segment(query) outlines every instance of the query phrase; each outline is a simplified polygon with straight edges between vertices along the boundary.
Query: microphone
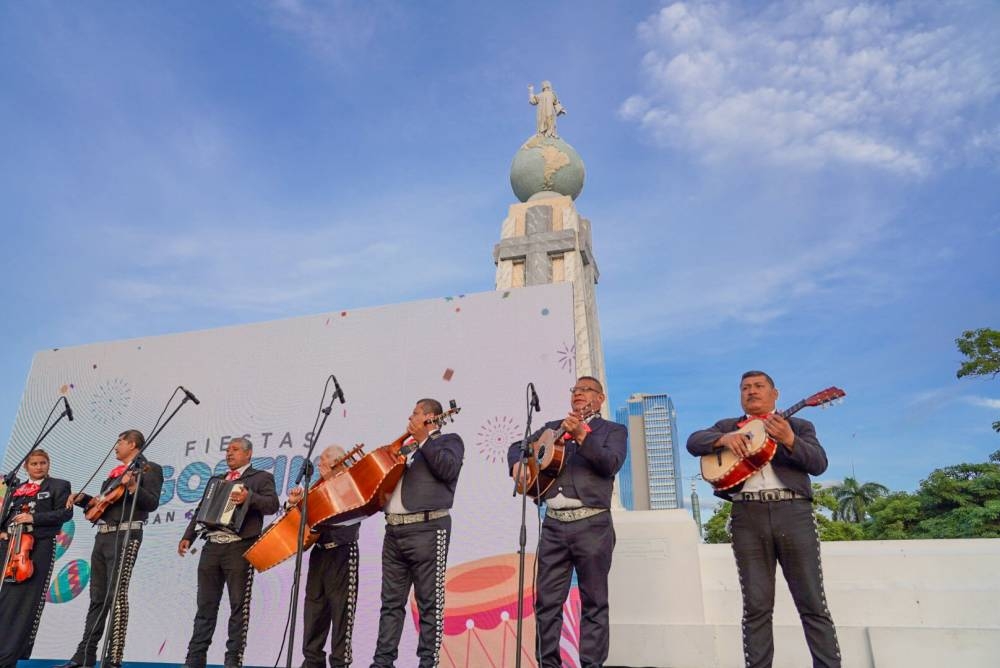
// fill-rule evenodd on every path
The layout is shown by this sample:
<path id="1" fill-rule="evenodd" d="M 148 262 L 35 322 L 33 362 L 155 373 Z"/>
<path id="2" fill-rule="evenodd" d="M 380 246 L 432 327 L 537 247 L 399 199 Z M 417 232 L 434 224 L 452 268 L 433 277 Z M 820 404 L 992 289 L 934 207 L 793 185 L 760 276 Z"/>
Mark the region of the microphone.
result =
<path id="1" fill-rule="evenodd" d="M 62 399 L 64 403 L 67 417 L 69 421 L 73 421 L 74 419 L 73 413 L 71 408 L 66 397 L 62 395 Z"/>
<path id="2" fill-rule="evenodd" d="M 200 405 L 200 400 L 191 392 L 182 386 L 179 386 L 179 389 L 181 389 L 188 399 L 197 405 Z"/>
<path id="3" fill-rule="evenodd" d="M 528 382 L 528 390 L 529 388 L 531 398 L 530 403 L 533 408 L 535 412 L 540 412 L 540 406 L 539 399 L 534 386 L 532 382 Z"/>
<path id="4" fill-rule="evenodd" d="M 345 403 L 345 399 L 343 391 L 337 380 L 335 376 L 331 374 L 331 378 L 332 378 L 335 385 L 335 389 L 334 398 L 339 398 L 340 403 L 343 404 Z"/>

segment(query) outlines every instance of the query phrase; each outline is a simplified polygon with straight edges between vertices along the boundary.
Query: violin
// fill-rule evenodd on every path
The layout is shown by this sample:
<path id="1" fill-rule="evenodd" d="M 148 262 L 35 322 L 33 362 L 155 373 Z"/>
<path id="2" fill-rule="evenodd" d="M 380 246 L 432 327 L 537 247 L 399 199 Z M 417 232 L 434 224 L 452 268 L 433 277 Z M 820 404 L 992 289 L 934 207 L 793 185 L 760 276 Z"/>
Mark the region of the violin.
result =
<path id="1" fill-rule="evenodd" d="M 11 526 L 8 533 L 9 539 L 3 577 L 6 582 L 15 583 L 21 583 L 31 578 L 34 572 L 34 565 L 31 559 L 30 555 L 34 545 L 34 539 L 25 523 L 18 523 Z M 34 506 L 34 502 L 22 504 L 21 513 L 32 512 Z"/>
<path id="2" fill-rule="evenodd" d="M 134 474 L 132 470 L 126 470 L 122 475 L 114 479 L 107 489 L 89 500 L 85 508 L 85 518 L 95 524 L 109 507 L 121 499 L 125 494 Z M 142 469 L 143 473 L 149 472 L 150 468 L 147 463 Z"/>

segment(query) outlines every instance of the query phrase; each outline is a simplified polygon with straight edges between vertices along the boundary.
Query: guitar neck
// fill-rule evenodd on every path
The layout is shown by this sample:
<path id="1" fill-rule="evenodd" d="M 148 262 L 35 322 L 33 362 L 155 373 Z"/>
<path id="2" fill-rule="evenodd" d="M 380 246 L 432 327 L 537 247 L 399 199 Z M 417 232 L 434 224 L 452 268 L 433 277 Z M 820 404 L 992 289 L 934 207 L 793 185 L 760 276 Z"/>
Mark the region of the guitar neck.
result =
<path id="1" fill-rule="evenodd" d="M 786 418 L 790 417 L 804 408 L 808 405 L 805 400 L 802 400 L 785 410 L 780 412 L 781 417 Z"/>

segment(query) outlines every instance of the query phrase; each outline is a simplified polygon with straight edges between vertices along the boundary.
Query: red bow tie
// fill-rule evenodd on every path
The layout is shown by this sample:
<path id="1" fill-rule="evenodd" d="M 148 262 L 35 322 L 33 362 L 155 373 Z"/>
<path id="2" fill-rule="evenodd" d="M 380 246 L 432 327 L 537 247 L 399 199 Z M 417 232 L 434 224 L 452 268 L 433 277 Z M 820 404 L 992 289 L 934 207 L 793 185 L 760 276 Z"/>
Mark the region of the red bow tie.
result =
<path id="1" fill-rule="evenodd" d="M 232 470 L 227 473 L 226 480 L 228 481 L 237 480 L 240 476 L 240 472 L 237 470 Z"/>
<path id="2" fill-rule="evenodd" d="M 41 485 L 33 482 L 28 482 L 19 486 L 12 495 L 13 497 L 28 496 L 33 496 L 37 494 L 40 489 Z"/>
<path id="3" fill-rule="evenodd" d="M 113 479 L 122 476 L 127 468 L 127 464 L 123 464 L 116 467 L 110 472 L 109 477 Z"/>

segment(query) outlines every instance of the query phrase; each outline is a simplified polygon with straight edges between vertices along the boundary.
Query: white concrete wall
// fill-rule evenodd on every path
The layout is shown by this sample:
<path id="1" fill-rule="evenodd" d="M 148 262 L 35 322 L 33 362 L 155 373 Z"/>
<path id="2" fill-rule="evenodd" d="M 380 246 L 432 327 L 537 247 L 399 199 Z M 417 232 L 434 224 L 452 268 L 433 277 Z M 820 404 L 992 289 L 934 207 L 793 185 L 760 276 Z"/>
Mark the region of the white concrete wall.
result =
<path id="1" fill-rule="evenodd" d="M 1000 667 L 1000 539 L 823 543 L 822 554 L 827 597 L 837 627 L 845 668 L 948 666 L 967 668 Z M 611 573 L 612 647 L 608 665 L 706 668 L 742 666 L 740 626 L 741 602 L 737 575 L 730 545 L 700 545 L 692 518 L 684 511 L 616 512 L 614 518 L 618 540 Z M 811 664 L 797 615 L 779 570 L 775 612 L 775 668 L 797 668 Z"/>

